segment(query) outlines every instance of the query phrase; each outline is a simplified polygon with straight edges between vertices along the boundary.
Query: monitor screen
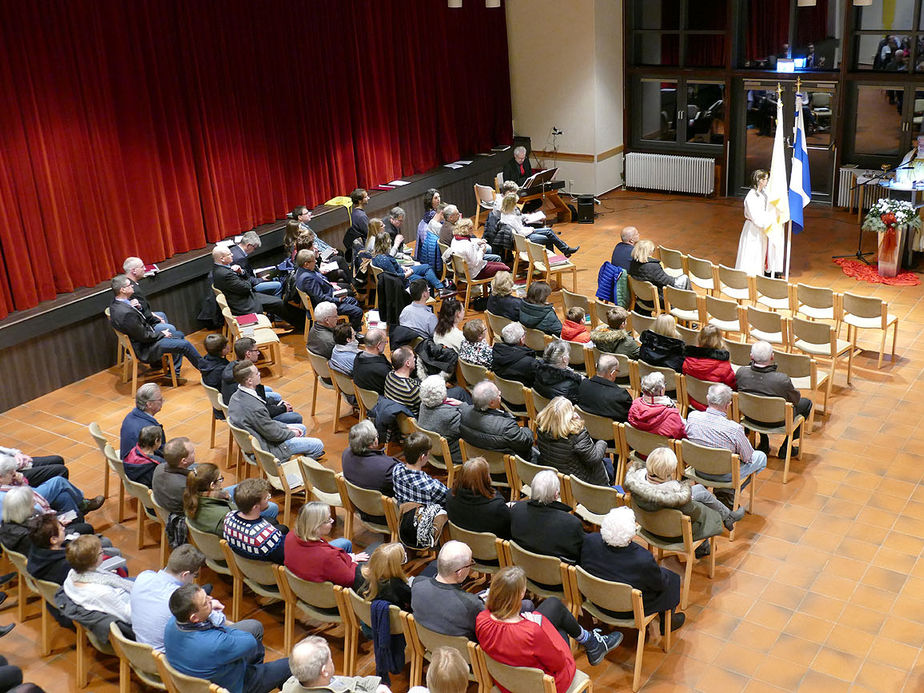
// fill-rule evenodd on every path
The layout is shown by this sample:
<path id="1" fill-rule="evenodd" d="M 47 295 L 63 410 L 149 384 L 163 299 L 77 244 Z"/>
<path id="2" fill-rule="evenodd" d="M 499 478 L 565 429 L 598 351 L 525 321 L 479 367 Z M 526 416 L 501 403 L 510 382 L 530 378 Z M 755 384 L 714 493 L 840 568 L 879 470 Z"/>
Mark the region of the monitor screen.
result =
<path id="1" fill-rule="evenodd" d="M 794 59 L 785 59 L 781 58 L 777 60 L 777 72 L 786 73 L 793 73 L 795 69 Z"/>
<path id="2" fill-rule="evenodd" d="M 802 57 L 802 58 L 793 58 L 794 67 L 797 69 L 806 69 L 806 58 Z"/>

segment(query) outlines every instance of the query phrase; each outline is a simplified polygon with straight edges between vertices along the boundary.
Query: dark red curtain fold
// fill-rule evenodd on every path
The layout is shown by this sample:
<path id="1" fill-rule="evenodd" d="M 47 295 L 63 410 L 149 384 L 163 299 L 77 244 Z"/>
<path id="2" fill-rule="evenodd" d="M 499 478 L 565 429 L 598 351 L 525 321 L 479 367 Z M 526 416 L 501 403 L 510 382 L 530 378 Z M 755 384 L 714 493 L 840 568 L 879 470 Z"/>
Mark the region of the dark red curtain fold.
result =
<path id="1" fill-rule="evenodd" d="M 276 0 L 270 4 L 230 0 L 220 3 L 173 0 L 51 0 L 33 3 L 0 3 L 0 266 L 0 317 L 81 286 L 93 285 L 117 272 L 127 254 L 157 262 L 279 217 L 297 203 L 317 204 L 335 195 L 412 174 L 511 139 L 511 113 L 504 12 L 470 1 L 459 11 L 433 0 Z"/>
<path id="2" fill-rule="evenodd" d="M 747 60 L 762 60 L 771 55 L 777 55 L 781 52 L 783 45 L 788 39 L 790 7 L 790 0 L 750 0 L 748 7 L 748 29 L 746 41 Z"/>

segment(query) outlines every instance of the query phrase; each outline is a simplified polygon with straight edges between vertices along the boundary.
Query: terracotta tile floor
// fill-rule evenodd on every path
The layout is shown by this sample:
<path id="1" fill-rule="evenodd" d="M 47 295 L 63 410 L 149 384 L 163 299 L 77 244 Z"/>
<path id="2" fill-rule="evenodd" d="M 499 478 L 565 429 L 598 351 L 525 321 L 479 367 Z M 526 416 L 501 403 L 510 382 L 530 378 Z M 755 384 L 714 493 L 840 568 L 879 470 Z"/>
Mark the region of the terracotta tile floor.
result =
<path id="1" fill-rule="evenodd" d="M 868 350 L 855 359 L 855 380 L 849 388 L 840 369 L 836 375 L 831 416 L 817 419 L 815 434 L 807 440 L 803 461 L 794 461 L 789 484 L 782 485 L 780 460 L 774 457 L 758 483 L 754 514 L 742 519 L 735 543 L 719 540 L 713 581 L 698 567 L 694 570 L 687 621 L 669 653 L 647 646 L 642 677 L 647 691 L 877 691 L 924 690 L 924 600 L 924 559 L 920 558 L 924 539 L 923 432 L 916 396 L 922 380 L 924 311 L 921 287 L 895 287 L 856 283 L 830 261 L 831 252 L 849 253 L 856 244 L 856 217 L 826 208 L 806 210 L 808 232 L 795 239 L 792 280 L 883 297 L 900 320 L 897 360 L 875 370 L 877 338 L 871 334 L 860 340 Z M 583 246 L 576 258 L 580 290 L 593 294 L 598 264 L 608 255 L 623 225 L 636 224 L 645 238 L 732 265 L 742 220 L 740 199 L 705 200 L 679 196 L 619 192 L 606 196 L 596 225 L 562 227 L 568 241 Z M 90 494 L 101 492 L 101 459 L 85 429 L 95 419 L 112 439 L 131 404 L 127 386 L 119 386 L 112 371 L 103 372 L 0 415 L 0 442 L 35 454 L 60 453 L 67 459 L 74 480 Z M 57 630 L 53 656 L 42 659 L 38 652 L 39 620 L 32 617 L 2 640 L 2 652 L 49 692 L 75 690 L 73 635 Z M 285 374 L 269 381 L 305 415 L 310 429 L 326 441 L 330 460 L 336 461 L 346 442 L 346 433 L 331 434 L 333 399 L 327 390 L 319 393 L 316 419 L 308 417 L 312 385 L 301 336 L 284 337 Z M 221 428 L 217 449 L 208 450 L 208 416 L 205 394 L 193 382 L 175 391 L 166 388 L 166 404 L 159 418 L 170 435 L 187 435 L 197 443 L 199 460 L 223 461 L 225 435 Z M 111 501 L 90 519 L 127 552 L 132 573 L 154 566 L 158 558 L 152 532 L 143 551 L 135 551 L 135 521 L 115 524 L 116 503 Z M 636 639 L 628 634 L 624 645 L 591 672 L 597 690 L 626 690 L 630 687 Z M 246 609 L 265 624 L 270 659 L 282 655 L 281 607 L 262 608 L 245 596 Z M 105 693 L 118 690 L 118 668 L 114 659 L 99 656 L 92 662 L 90 690 Z M 336 663 L 342 662 L 342 631 L 330 630 Z M 367 644 L 359 668 L 366 674 L 374 669 Z M 209 576 L 220 598 L 230 593 L 224 580 Z M 405 675 L 392 679 L 396 692 L 408 688 Z M 2 621 L 14 619 L 10 596 Z M 577 663 L 588 671 L 584 656 Z M 193 337 L 200 345 L 204 332 Z"/>

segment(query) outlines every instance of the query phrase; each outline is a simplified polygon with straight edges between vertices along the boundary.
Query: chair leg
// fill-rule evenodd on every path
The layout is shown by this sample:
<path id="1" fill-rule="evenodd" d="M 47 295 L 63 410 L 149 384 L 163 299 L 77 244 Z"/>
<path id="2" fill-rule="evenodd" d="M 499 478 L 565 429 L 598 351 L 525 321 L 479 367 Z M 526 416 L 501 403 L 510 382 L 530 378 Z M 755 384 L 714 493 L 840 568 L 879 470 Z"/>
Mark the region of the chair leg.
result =
<path id="1" fill-rule="evenodd" d="M 681 597 L 681 608 L 686 611 L 688 604 L 690 582 L 692 578 L 692 567 L 695 560 L 696 560 L 694 555 L 692 552 L 686 555 L 685 568 Z"/>
<path id="2" fill-rule="evenodd" d="M 243 587 L 241 578 L 235 576 L 233 579 L 232 591 L 232 620 L 236 621 L 239 620 Z"/>
<path id="3" fill-rule="evenodd" d="M 290 652 L 294 635 L 294 613 L 295 605 L 286 600 L 284 608 L 284 647 L 286 652 Z"/>
<path id="4" fill-rule="evenodd" d="M 332 426 L 332 432 L 336 434 L 338 431 L 338 425 L 340 417 L 341 406 L 343 397 L 338 388 L 335 392 L 336 403 Z"/>
<path id="5" fill-rule="evenodd" d="M 121 479 L 119 479 L 120 486 L 119 487 L 119 499 L 118 518 L 120 523 L 124 521 L 125 515 L 125 506 L 126 502 L 125 497 L 125 490 L 124 486 L 121 482 Z"/>
<path id="6" fill-rule="evenodd" d="M 128 662 L 124 659 L 120 658 L 119 677 L 120 684 L 119 693 L 131 693 L 131 670 Z"/>
<path id="7" fill-rule="evenodd" d="M 103 474 L 103 492 L 104 497 L 108 498 L 109 494 L 110 482 L 110 471 L 107 459 L 106 459 L 104 455 L 103 460 L 104 467 Z"/>
<path id="8" fill-rule="evenodd" d="M 287 492 L 285 495 L 284 504 L 284 522 L 287 526 L 291 526 L 290 522 L 291 504 L 291 493 Z"/>
<path id="9" fill-rule="evenodd" d="M 715 537 L 713 536 L 708 539 L 710 545 L 709 568 L 708 575 L 710 579 L 713 579 L 715 574 L 715 556 L 716 552 Z"/>
<path id="10" fill-rule="evenodd" d="M 166 566 L 168 560 L 169 548 L 169 542 L 167 536 L 165 527 L 161 525 L 160 540 L 160 566 Z"/>
<path id="11" fill-rule="evenodd" d="M 315 373 L 314 379 L 313 392 L 312 397 L 311 416 L 314 417 L 316 412 L 316 407 L 317 397 L 319 385 L 319 377 Z"/>
<path id="12" fill-rule="evenodd" d="M 44 604 L 40 602 L 41 620 L 41 653 L 43 657 L 49 656 L 51 652 L 51 633 L 50 614 Z"/>
<path id="13" fill-rule="evenodd" d="M 894 324 L 893 331 L 892 347 L 891 356 L 891 362 L 894 366 L 895 356 L 897 335 L 898 323 L 898 319 L 896 319 Z"/>
<path id="14" fill-rule="evenodd" d="M 137 528 L 137 547 L 140 551 L 144 545 L 144 533 L 145 513 L 142 505 L 139 500 L 138 505 Z"/>
<path id="15" fill-rule="evenodd" d="M 216 433 L 217 425 L 217 421 L 213 413 L 211 420 L 210 435 L 210 449 L 214 449 L 215 445 Z"/>
<path id="16" fill-rule="evenodd" d="M 887 328 L 882 331 L 882 335 L 877 366 L 877 370 L 881 369 L 884 352 L 886 344 L 887 336 L 888 329 Z"/>
<path id="17" fill-rule="evenodd" d="M 25 580 L 21 574 L 17 578 L 17 609 L 18 619 L 22 624 L 26 619 L 26 605 L 28 592 L 25 584 Z"/>
<path id="18" fill-rule="evenodd" d="M 664 629 L 665 633 L 662 640 L 662 648 L 665 653 L 669 651 L 671 647 L 672 635 L 672 610 L 665 610 L 665 616 Z"/>
<path id="19" fill-rule="evenodd" d="M 787 443 L 786 454 L 784 463 L 783 478 L 783 482 L 784 484 L 788 483 L 788 479 L 791 456 L 792 445 L 793 445 L 792 435 L 787 435 Z"/>
<path id="20" fill-rule="evenodd" d="M 636 652 L 636 657 L 634 667 L 632 691 L 638 691 L 640 686 L 640 681 L 642 668 L 645 642 L 647 631 L 647 627 L 639 629 Z"/>
<path id="21" fill-rule="evenodd" d="M 172 354 L 166 354 L 166 363 L 164 364 L 164 368 L 169 368 L 170 376 L 173 388 L 177 388 L 177 377 L 176 372 L 174 366 L 174 362 Z"/>
<path id="22" fill-rule="evenodd" d="M 82 626 L 75 624 L 77 633 L 76 638 L 76 655 L 77 681 L 78 687 L 82 689 L 88 687 L 88 664 L 87 660 L 88 654 L 87 649 L 87 638 Z"/>

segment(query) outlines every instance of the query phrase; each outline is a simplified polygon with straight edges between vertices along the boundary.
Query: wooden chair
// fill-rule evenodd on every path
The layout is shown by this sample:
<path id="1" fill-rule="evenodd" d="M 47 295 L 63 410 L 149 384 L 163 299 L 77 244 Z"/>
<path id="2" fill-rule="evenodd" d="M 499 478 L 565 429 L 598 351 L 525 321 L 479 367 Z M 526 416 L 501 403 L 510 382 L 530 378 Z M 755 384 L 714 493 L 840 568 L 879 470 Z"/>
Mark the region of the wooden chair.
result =
<path id="1" fill-rule="evenodd" d="M 161 680 L 154 653 L 154 648 L 149 645 L 137 642 L 124 636 L 118 627 L 114 622 L 110 624 L 109 642 L 120 661 L 120 693 L 131 693 L 131 675 L 132 671 L 145 686 L 159 690 L 167 690 L 165 683 Z"/>
<path id="2" fill-rule="evenodd" d="M 524 548 L 511 539 L 504 543 L 506 555 L 504 559 L 510 561 L 504 565 L 515 565 L 523 569 L 526 576 L 528 591 L 543 598 L 556 597 L 577 617 L 580 606 L 574 603 L 574 567 L 567 564 L 557 557 L 535 553 Z"/>
<path id="3" fill-rule="evenodd" d="M 341 418 L 341 409 L 344 399 L 348 397 L 355 397 L 354 383 L 351 376 L 331 367 L 329 370 L 333 378 L 333 382 L 338 392 L 336 399 L 335 411 L 333 421 L 333 432 L 337 433 L 339 429 L 339 425 Z M 352 415 L 352 408 L 350 406 L 348 415 Z"/>
<path id="4" fill-rule="evenodd" d="M 641 591 L 627 584 L 610 582 L 594 576 L 577 565 L 576 570 L 576 580 L 578 593 L 581 598 L 581 609 L 598 621 L 620 629 L 633 628 L 638 631 L 632 690 L 637 692 L 640 687 L 644 650 L 648 626 L 659 615 L 655 613 L 645 616 Z M 662 640 L 663 652 L 669 652 L 671 644 L 671 610 L 665 612 L 665 634 Z M 631 618 L 615 618 L 612 613 L 632 613 Z"/>
<path id="5" fill-rule="evenodd" d="M 78 688 L 83 689 L 89 685 L 90 646 L 99 653 L 111 656 L 116 656 L 115 651 L 110 643 L 99 640 L 93 632 L 74 620 L 76 632 L 76 675 Z"/>
<path id="6" fill-rule="evenodd" d="M 531 277 L 531 262 L 527 247 L 528 242 L 525 236 L 515 233 L 513 234 L 514 246 L 514 264 L 512 270 L 512 274 L 515 280 L 522 269 L 520 266 L 522 262 L 527 270 L 527 280 L 526 287 L 528 288 Z"/>
<path id="7" fill-rule="evenodd" d="M 712 262 L 689 255 L 687 257 L 687 268 L 692 286 L 702 289 L 709 295 L 715 295 L 719 284 L 717 269 Z"/>
<path id="8" fill-rule="evenodd" d="M 631 296 L 629 310 L 634 312 L 637 303 L 641 302 L 644 307 L 649 310 L 653 316 L 661 313 L 661 298 L 657 288 L 650 282 L 639 280 L 629 275 L 628 280 L 628 285 Z"/>
<path id="9" fill-rule="evenodd" d="M 640 336 L 642 332 L 651 329 L 655 320 L 655 316 L 645 316 L 633 310 L 630 312 L 628 322 L 628 329 L 632 332 L 634 332 L 636 336 Z"/>
<path id="10" fill-rule="evenodd" d="M 798 317 L 794 317 L 792 323 L 791 346 L 803 353 L 815 357 L 823 357 L 830 360 L 823 401 L 824 417 L 828 416 L 830 412 L 828 401 L 831 393 L 838 359 L 847 353 L 847 382 L 849 386 L 851 379 L 853 350 L 849 342 L 838 338 L 835 328 L 826 323 L 808 321 Z"/>
<path id="11" fill-rule="evenodd" d="M 608 353 L 608 355 L 614 356 L 619 363 L 619 372 L 615 380 L 616 384 L 633 393 L 638 393 L 638 383 L 636 369 L 637 362 L 624 354 L 616 353 Z M 596 364 L 603 353 L 596 347 L 591 348 L 591 359 L 594 366 L 592 370 L 588 372 L 588 377 L 593 377 L 596 373 Z"/>
<path id="12" fill-rule="evenodd" d="M 586 315 L 592 315 L 591 304 L 591 300 L 584 295 L 562 288 L 562 299 L 565 313 L 572 307 L 579 307 L 583 309 Z"/>
<path id="13" fill-rule="evenodd" d="M 377 490 L 364 489 L 351 483 L 344 478 L 341 472 L 336 477 L 345 514 L 344 536 L 352 540 L 356 538 L 353 532 L 353 514 L 361 511 L 368 517 L 385 517 L 386 525 L 369 519 L 364 519 L 360 515 L 360 523 L 371 531 L 388 536 L 390 542 L 399 542 L 398 510 L 396 502 L 393 498 L 386 497 Z"/>
<path id="14" fill-rule="evenodd" d="M 677 403 L 682 417 L 686 418 L 691 410 L 694 409 L 692 402 L 695 401 L 706 407 L 708 388 L 717 383 L 710 381 L 704 381 L 689 375 L 682 374 L 679 377 L 682 382 L 681 389 L 678 394 Z"/>
<path id="15" fill-rule="evenodd" d="M 740 305 L 746 301 L 753 301 L 753 296 L 754 292 L 751 280 L 745 271 L 733 268 L 720 264 L 717 270 L 717 274 L 719 282 L 719 292 L 734 300 Z"/>
<path id="16" fill-rule="evenodd" d="M 673 370 L 672 368 L 652 365 L 642 360 L 636 361 L 636 367 L 638 380 L 639 384 L 643 378 L 649 374 L 657 372 L 662 374 L 665 382 L 665 394 L 673 393 L 673 399 L 682 399 L 681 384 L 680 374 Z"/>
<path id="17" fill-rule="evenodd" d="M 786 349 L 790 342 L 788 331 L 789 320 L 777 312 L 761 310 L 752 306 L 747 306 L 745 314 L 746 318 L 746 332 L 747 338 L 753 341 L 765 341 L 773 345 L 779 345 Z"/>
<path id="18" fill-rule="evenodd" d="M 552 276 L 558 276 L 559 285 L 563 286 L 562 274 L 570 271 L 572 279 L 572 291 L 576 293 L 576 275 L 577 267 L 574 263 L 567 261 L 554 264 L 550 262 L 551 254 L 546 251 L 545 247 L 527 240 L 526 243 L 527 251 L 530 261 L 530 267 L 527 278 L 527 286 L 532 282 L 537 272 L 541 273 L 547 281 L 551 282 Z"/>
<path id="19" fill-rule="evenodd" d="M 460 541 L 468 545 L 472 552 L 472 558 L 473 562 L 472 569 L 481 573 L 493 573 L 500 569 L 505 559 L 505 549 L 503 540 L 488 532 L 476 532 L 464 529 L 450 522 L 446 522 L 450 539 Z"/>
<path id="20" fill-rule="evenodd" d="M 201 384 L 208 397 L 211 411 L 210 428 L 210 449 L 215 449 L 215 443 L 218 418 L 216 417 L 216 413 L 224 414 L 225 407 L 223 403 L 221 393 L 216 389 L 209 386 L 202 382 Z M 229 428 L 228 437 L 228 442 L 229 452 L 233 441 Z M 225 422 L 227 417 L 224 417 Z"/>
<path id="21" fill-rule="evenodd" d="M 745 322 L 743 309 L 737 302 L 717 298 L 707 295 L 704 302 L 704 322 L 713 325 L 726 332 L 744 334 L 744 326 Z"/>
<path id="22" fill-rule="evenodd" d="M 684 476 L 708 488 L 724 488 L 733 490 L 733 509 L 738 508 L 740 504 L 742 485 L 747 483 L 750 490 L 747 511 L 753 512 L 754 491 L 757 479 L 751 478 L 740 479 L 740 457 L 727 449 L 707 447 L 686 439 L 677 444 L 678 467 L 683 470 Z M 707 478 L 702 475 L 713 477 L 726 475 L 730 477 L 728 481 L 717 481 L 712 478 Z M 734 529 L 729 534 L 730 541 L 734 541 Z"/>
<path id="23" fill-rule="evenodd" d="M 357 403 L 360 409 L 360 420 L 367 418 L 368 412 L 374 408 L 379 398 L 379 394 L 374 391 L 361 388 L 357 386 L 354 381 L 353 385 Z"/>
<path id="24" fill-rule="evenodd" d="M 467 314 L 471 299 L 473 288 L 482 287 L 491 283 L 493 277 L 483 278 L 479 279 L 472 276 L 470 268 L 466 260 L 462 257 L 453 253 L 450 257 L 457 286 L 460 284 L 465 284 L 465 293 L 463 305 L 464 309 L 464 314 Z M 483 294 L 485 290 L 482 288 L 478 290 Z"/>
<path id="25" fill-rule="evenodd" d="M 327 624 L 336 624 L 343 623 L 341 587 L 330 582 L 310 582 L 296 576 L 287 568 L 277 564 L 274 568 L 277 574 L 277 583 L 282 594 L 285 606 L 284 625 L 284 647 L 286 652 L 290 652 L 294 644 L 294 636 L 296 609 L 312 620 Z"/>
<path id="26" fill-rule="evenodd" d="M 793 435 L 797 427 L 805 421 L 801 414 L 795 414 L 793 404 L 780 397 L 768 397 L 742 392 L 736 392 L 733 399 L 736 414 L 746 429 L 768 435 L 781 433 L 787 435 L 787 446 L 783 472 L 783 484 L 788 483 L 789 468 L 794 444 Z M 799 448 L 796 457 L 801 460 L 804 453 L 804 434 L 800 430 Z"/>
<path id="27" fill-rule="evenodd" d="M 190 542 L 206 556 L 206 566 L 215 573 L 233 578 L 233 573 L 226 561 L 226 556 L 221 546 L 221 537 L 211 533 L 200 531 L 187 522 L 187 529 Z M 238 620 L 239 615 L 234 609 L 234 603 L 232 599 L 230 615 L 232 621 Z"/>
<path id="28" fill-rule="evenodd" d="M 371 602 L 362 598 L 351 588 L 347 588 L 342 591 L 344 604 L 342 611 L 346 633 L 344 648 L 344 672 L 346 676 L 354 676 L 356 669 L 358 638 L 360 631 L 360 622 L 371 626 Z M 390 625 L 390 631 L 392 635 L 404 633 L 404 626 L 400 609 L 395 605 L 390 605 L 389 609 Z"/>
<path id="29" fill-rule="evenodd" d="M 618 455 L 619 451 L 618 443 L 619 439 L 619 423 L 611 418 L 589 413 L 577 406 L 576 410 L 583 420 L 586 428 L 591 437 L 595 440 L 603 440 L 607 442 L 607 454 Z"/>
<path id="30" fill-rule="evenodd" d="M 690 325 L 704 322 L 702 298 L 695 291 L 684 290 L 668 285 L 664 290 L 664 310 L 676 318 L 680 322 Z"/>
<path id="31" fill-rule="evenodd" d="M 832 321 L 838 334 L 842 320 L 841 305 L 841 295 L 826 287 L 818 287 L 800 283 L 796 283 L 795 292 L 791 307 L 793 317 L 800 315 L 810 320 L 819 320 Z"/>
<path id="32" fill-rule="evenodd" d="M 411 418 L 410 422 L 412 429 L 416 432 L 421 433 L 427 436 L 431 443 L 431 448 L 428 457 L 428 463 L 435 468 L 446 471 L 447 475 L 447 487 L 452 488 L 454 484 L 455 477 L 457 465 L 452 459 L 450 447 L 447 439 L 438 433 L 421 427 L 415 418 Z"/>
<path id="33" fill-rule="evenodd" d="M 160 526 L 160 550 L 159 554 L 160 560 L 160 566 L 166 566 L 171 548 L 166 530 L 169 523 L 170 511 L 158 503 L 154 497 L 153 490 L 149 489 L 150 497 L 150 502 L 153 508 L 157 521 Z"/>
<path id="34" fill-rule="evenodd" d="M 475 183 L 473 187 L 475 196 L 476 210 L 474 222 L 474 228 L 477 229 L 481 223 L 481 215 L 483 211 L 488 216 L 494 208 L 495 192 L 491 187 Z"/>
<path id="35" fill-rule="evenodd" d="M 527 691 L 542 693 L 555 693 L 557 689 L 553 677 L 536 668 L 526 667 L 514 667 L 498 662 L 478 647 L 485 663 L 485 667 L 491 678 L 507 690 L 516 692 Z M 581 670 L 576 670 L 574 679 L 565 693 L 579 693 L 583 691 L 593 691 L 593 685 L 589 676 Z M 498 691 L 498 687 L 493 687 L 491 691 Z"/>
<path id="36" fill-rule="evenodd" d="M 46 606 L 40 609 L 41 613 L 41 653 L 43 657 L 49 656 L 52 652 L 51 642 L 53 634 L 53 629 L 58 630 L 57 624 L 49 611 L 48 606 L 57 608 L 56 595 L 61 588 L 60 584 L 44 580 L 33 578 L 30 577 L 35 589 L 43 599 Z"/>
<path id="37" fill-rule="evenodd" d="M 469 680 L 478 682 L 478 693 L 489 693 L 491 685 L 490 680 L 484 681 L 480 656 L 477 653 L 477 645 L 465 636 L 451 636 L 440 634 L 425 627 L 418 623 L 412 614 L 401 612 L 404 632 L 411 650 L 412 656 L 410 671 L 410 686 L 419 686 L 423 680 L 423 663 L 431 659 L 432 653 L 442 647 L 448 647 L 457 650 L 470 668 Z"/>
<path id="38" fill-rule="evenodd" d="M 699 330 L 686 327 L 684 325 L 677 323 L 676 328 L 685 344 L 689 346 L 698 346 Z"/>
<path id="39" fill-rule="evenodd" d="M 696 561 L 695 550 L 703 542 L 709 542 L 711 551 L 709 558 L 708 576 L 712 580 L 715 570 L 715 537 L 693 540 L 691 519 L 679 510 L 667 508 L 651 512 L 643 510 L 633 501 L 631 505 L 635 513 L 637 523 L 641 526 L 637 534 L 653 549 L 657 549 L 657 558 L 660 562 L 665 554 L 681 557 L 685 564 L 680 605 L 682 609 L 686 609 L 689 601 L 689 589 L 692 576 L 692 565 Z M 664 539 L 672 536 L 674 540 Z"/>
<path id="40" fill-rule="evenodd" d="M 543 352 L 547 344 L 555 339 L 552 335 L 548 335 L 540 330 L 533 328 L 528 328 L 524 326 L 525 332 L 525 345 L 537 352 Z"/>
<path id="41" fill-rule="evenodd" d="M 107 442 L 103 447 L 103 454 L 107 464 L 107 472 L 106 476 L 108 477 L 108 471 L 112 471 L 116 474 L 119 484 L 119 490 L 118 521 L 123 522 L 125 518 L 126 492 L 126 488 L 123 481 L 125 477 L 124 468 L 124 464 L 117 453 L 113 449 L 111 445 Z"/>
<path id="42" fill-rule="evenodd" d="M 574 508 L 574 514 L 586 522 L 599 526 L 606 515 L 612 509 L 626 504 L 626 496 L 612 487 L 595 485 L 587 483 L 574 476 L 568 476 L 570 503 Z M 624 482 L 624 472 L 621 476 L 617 473 L 617 483 Z"/>
<path id="43" fill-rule="evenodd" d="M 586 374 L 587 370 L 587 362 L 590 355 L 590 348 L 589 343 L 575 342 L 574 341 L 562 340 L 569 349 L 569 364 L 572 369 Z"/>
<path id="44" fill-rule="evenodd" d="M 97 422 L 91 422 L 88 426 L 89 433 L 94 440 L 103 457 L 103 495 L 108 498 L 109 492 L 110 473 L 108 461 L 105 454 L 105 446 L 110 443 L 103 433 Z M 118 455 L 117 450 L 114 454 Z M 123 519 L 120 516 L 119 521 Z"/>
<path id="45" fill-rule="evenodd" d="M 471 390 L 476 384 L 484 380 L 492 379 L 492 375 L 485 366 L 471 363 L 460 358 L 457 362 L 458 366 L 467 389 Z"/>
<path id="46" fill-rule="evenodd" d="M 16 584 L 17 594 L 17 619 L 20 623 L 24 623 L 27 618 L 26 613 L 27 603 L 30 595 L 41 595 L 35 580 L 28 571 L 27 566 L 27 556 L 9 549 L 4 546 L 3 550 L 13 566 L 18 575 Z"/>
<path id="47" fill-rule="evenodd" d="M 617 304 L 604 301 L 596 297 L 591 304 L 591 310 L 592 324 L 595 327 L 601 324 L 608 325 L 607 316 L 608 311 L 616 306 Z"/>
<path id="48" fill-rule="evenodd" d="M 238 470 L 238 481 L 242 480 L 250 475 L 251 469 L 256 470 L 258 466 L 250 439 L 250 433 L 244 429 L 234 425 L 229 418 L 227 422 L 233 438 L 237 445 L 238 455 L 234 465 Z"/>
<path id="49" fill-rule="evenodd" d="M 750 353 L 752 345 L 745 342 L 738 342 L 731 340 L 726 340 L 726 349 L 730 354 L 729 362 L 734 372 L 739 368 L 750 364 Z"/>
<path id="50" fill-rule="evenodd" d="M 259 367 L 267 367 L 276 375 L 282 375 L 281 347 L 279 337 L 271 327 L 260 326 L 259 320 L 256 325 L 242 328 L 237 321 L 236 317 L 232 316 L 230 309 L 224 308 L 222 314 L 231 334 L 231 341 L 235 341 L 245 335 L 243 330 L 253 326 L 253 335 L 249 335 L 256 341 L 256 347 L 265 358 L 255 365 Z"/>
<path id="51" fill-rule="evenodd" d="M 790 284 L 786 280 L 772 278 L 757 274 L 754 278 L 754 304 L 772 311 L 779 311 L 790 310 L 793 298 Z"/>
<path id="52" fill-rule="evenodd" d="M 502 401 L 504 408 L 514 416 L 520 419 L 529 419 L 529 413 L 526 404 L 526 396 L 525 391 L 529 389 L 520 382 L 516 381 L 507 380 L 495 375 L 494 381 L 501 393 Z M 529 421 L 533 425 L 535 424 L 530 419 Z"/>
<path id="53" fill-rule="evenodd" d="M 504 327 L 514 321 L 502 316 L 496 315 L 488 311 L 485 311 L 485 315 L 490 333 L 493 334 L 492 341 L 496 341 L 501 339 L 501 333 Z"/>
<path id="54" fill-rule="evenodd" d="M 812 395 L 825 385 L 828 378 L 826 374 L 820 381 L 818 378 L 816 361 L 810 356 L 805 354 L 798 354 L 774 350 L 774 359 L 780 372 L 785 373 L 790 379 L 796 389 L 807 392 Z M 806 436 L 813 433 L 816 407 L 812 406 L 807 423 Z"/>
<path id="55" fill-rule="evenodd" d="M 874 329 L 882 332 L 877 368 L 881 369 L 889 326 L 893 327 L 891 362 L 894 363 L 898 324 L 898 318 L 889 312 L 887 304 L 879 298 L 860 296 L 846 291 L 841 297 L 842 307 L 842 321 L 847 324 L 847 338 L 851 345 L 851 353 L 857 352 L 857 336 L 860 329 Z"/>
<path id="56" fill-rule="evenodd" d="M 258 465 L 274 490 L 284 493 L 284 506 L 283 521 L 286 525 L 290 525 L 292 498 L 293 494 L 306 492 L 305 491 L 298 460 L 293 457 L 283 463 L 271 453 L 262 449 L 259 441 L 250 435 L 251 445 Z"/>
<path id="57" fill-rule="evenodd" d="M 279 587 L 274 563 L 251 559 L 242 556 L 234 551 L 224 538 L 219 541 L 225 557 L 225 561 L 231 571 L 233 581 L 232 612 L 239 615 L 244 585 L 251 589 L 256 595 L 269 599 L 283 600 L 283 594 Z"/>
<path id="58" fill-rule="evenodd" d="M 333 377 L 327 360 L 321 355 L 308 350 L 307 354 L 313 370 L 313 384 L 311 416 L 315 416 L 319 383 L 324 388 L 333 392 L 339 399 L 339 393 L 336 387 L 333 383 Z M 333 425 L 335 434 L 336 432 L 337 420 L 335 419 Z"/>
<path id="59" fill-rule="evenodd" d="M 526 393 L 527 408 L 530 410 L 531 414 L 530 418 L 535 419 L 541 411 L 542 411 L 550 404 L 551 400 L 535 391 L 535 389 L 529 389 Z"/>
<path id="60" fill-rule="evenodd" d="M 662 268 L 665 273 L 675 278 L 688 273 L 687 264 L 687 256 L 679 251 L 662 246 L 658 246 L 658 252 L 661 262 Z"/>
<path id="61" fill-rule="evenodd" d="M 511 489 L 511 500 L 515 501 L 524 498 L 529 498 L 531 494 L 531 484 L 534 477 L 541 471 L 552 471 L 561 476 L 556 468 L 537 464 L 525 460 L 518 455 L 506 455 L 505 460 L 508 483 Z"/>
<path id="62" fill-rule="evenodd" d="M 298 456 L 295 460 L 301 475 L 306 495 L 306 501 L 311 498 L 318 501 L 323 502 L 332 507 L 343 507 L 336 479 L 336 473 L 310 457 Z"/>
<path id="63" fill-rule="evenodd" d="M 137 391 L 139 376 L 143 381 L 160 380 L 169 377 L 173 387 L 177 387 L 177 382 L 172 353 L 165 353 L 161 359 L 162 371 L 149 371 L 139 375 L 138 368 L 139 360 L 128 336 L 118 330 L 110 324 L 118 342 L 119 352 L 118 362 L 121 366 L 121 374 L 120 381 L 123 385 L 131 380 L 131 389 L 133 398 Z"/>
<path id="64" fill-rule="evenodd" d="M 160 673 L 160 677 L 166 686 L 168 693 L 230 693 L 226 689 L 201 678 L 185 675 L 176 670 L 167 660 L 165 655 L 160 652 L 153 652 Z"/>
<path id="65" fill-rule="evenodd" d="M 488 463 L 489 467 L 489 473 L 492 478 L 492 486 L 501 487 L 509 487 L 509 483 L 507 479 L 507 467 L 505 459 L 505 453 L 497 451 L 489 450 L 477 447 L 461 439 L 459 442 L 463 460 L 468 460 L 474 457 L 484 457 Z"/>
<path id="66" fill-rule="evenodd" d="M 124 469 L 124 464 L 115 454 L 111 447 L 107 445 L 106 454 L 112 468 L 120 478 L 121 483 L 128 495 L 136 499 L 137 503 L 137 520 L 136 531 L 137 547 L 140 551 L 144 546 L 144 533 L 147 522 L 153 522 L 159 524 L 153 502 L 153 493 L 146 485 L 133 481 L 126 476 Z M 159 532 L 160 539 L 163 532 Z"/>
<path id="67" fill-rule="evenodd" d="M 646 457 L 654 450 L 661 447 L 666 447 L 672 450 L 675 448 L 673 439 L 637 429 L 627 422 L 619 424 L 621 450 L 623 458 L 622 463 L 625 469 L 630 469 L 630 463 L 634 461 L 643 462 L 642 456 Z"/>

